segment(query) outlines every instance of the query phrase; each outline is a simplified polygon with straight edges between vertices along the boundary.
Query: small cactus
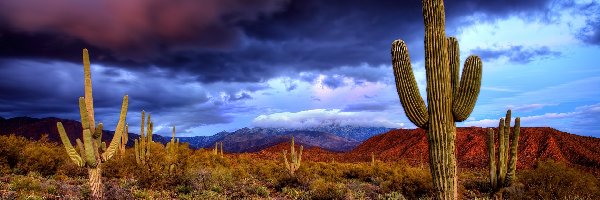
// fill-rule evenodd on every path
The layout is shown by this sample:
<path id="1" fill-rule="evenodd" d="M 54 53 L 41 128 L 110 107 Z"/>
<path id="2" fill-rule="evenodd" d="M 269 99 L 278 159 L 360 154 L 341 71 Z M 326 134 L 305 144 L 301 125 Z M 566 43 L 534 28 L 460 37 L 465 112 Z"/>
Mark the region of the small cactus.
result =
<path id="1" fill-rule="evenodd" d="M 492 194 L 497 192 L 504 187 L 510 186 L 515 178 L 515 173 L 516 169 L 518 144 L 520 133 L 520 117 L 516 117 L 512 136 L 510 136 L 510 132 L 511 110 L 508 110 L 505 118 L 501 118 L 499 122 L 498 132 L 498 155 L 496 155 L 494 136 L 495 134 L 492 128 L 488 129 L 488 145 L 490 176 L 490 184 L 493 190 Z M 513 141 L 510 141 L 511 137 Z M 498 162 L 496 164 L 496 158 Z"/>
<path id="2" fill-rule="evenodd" d="M 303 147 L 301 144 L 300 149 L 297 153 L 295 150 L 294 144 L 294 137 L 292 136 L 291 142 L 290 157 L 290 161 L 292 162 L 288 162 L 287 155 L 287 151 L 283 149 L 283 155 L 286 169 L 287 169 L 290 174 L 290 175 L 294 176 L 295 175 L 295 171 L 300 167 L 302 155 Z"/>
<path id="3" fill-rule="evenodd" d="M 96 124 L 94 117 L 93 99 L 92 92 L 92 84 L 88 49 L 83 49 L 84 79 L 84 97 L 79 97 L 79 107 L 83 131 L 83 141 L 76 139 L 76 143 L 78 147 L 79 152 L 73 147 L 61 122 L 57 122 L 57 128 L 62 142 L 71 160 L 80 167 L 86 167 L 88 170 L 89 179 L 88 181 L 91 192 L 91 199 L 103 199 L 102 171 L 101 164 L 112 158 L 120 146 L 122 135 L 125 129 L 127 109 L 128 109 L 128 95 L 124 96 L 120 113 L 119 120 L 112 139 L 108 148 L 106 143 L 101 141 L 102 136 L 103 124 L 101 123 Z"/>
<path id="4" fill-rule="evenodd" d="M 134 145 L 136 161 L 137 164 L 145 165 L 148 160 L 150 153 L 150 144 L 152 143 L 153 125 L 150 114 L 148 114 L 147 120 L 145 124 L 145 111 L 142 111 L 141 123 L 140 138 L 134 140 Z M 144 129 L 147 129 L 145 134 Z"/>
<path id="5" fill-rule="evenodd" d="M 223 142 L 216 142 L 215 145 L 215 149 L 214 147 L 213 154 L 216 155 L 220 155 L 220 156 L 222 159 L 224 155 L 223 148 Z"/>
<path id="6" fill-rule="evenodd" d="M 371 152 L 371 166 L 375 166 L 375 157 L 373 152 Z"/>
<path id="7" fill-rule="evenodd" d="M 175 129 L 176 130 L 175 126 L 173 126 L 172 131 L 172 137 L 170 141 L 171 142 L 168 142 L 166 146 L 167 152 L 167 158 L 169 165 L 168 170 L 170 174 L 174 172 L 175 167 L 175 163 L 177 160 L 177 149 L 179 144 L 179 140 L 175 138 L 176 133 Z"/>

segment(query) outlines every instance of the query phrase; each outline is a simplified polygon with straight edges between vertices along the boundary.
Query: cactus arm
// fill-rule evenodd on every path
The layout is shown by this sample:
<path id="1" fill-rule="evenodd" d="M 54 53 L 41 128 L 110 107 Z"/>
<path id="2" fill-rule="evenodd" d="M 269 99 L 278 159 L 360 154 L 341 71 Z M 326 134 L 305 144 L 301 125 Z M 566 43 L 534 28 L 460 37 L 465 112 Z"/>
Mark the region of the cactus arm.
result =
<path id="1" fill-rule="evenodd" d="M 300 149 L 300 150 L 298 154 L 297 161 L 297 167 L 299 167 L 301 163 L 302 157 L 303 147 L 301 144 Z"/>
<path id="2" fill-rule="evenodd" d="M 404 41 L 400 40 L 395 40 L 392 44 L 392 59 L 397 92 L 404 110 L 409 120 L 417 126 L 423 128 L 427 128 L 428 118 L 428 113 L 424 101 L 419 92 L 416 80 L 413 73 L 407 47 Z"/>
<path id="3" fill-rule="evenodd" d="M 290 165 L 287 159 L 287 150 L 283 150 L 283 156 L 285 164 L 286 169 L 287 169 L 291 171 Z"/>
<path id="4" fill-rule="evenodd" d="M 488 139 L 488 143 L 489 163 L 490 183 L 492 187 L 494 190 L 497 186 L 497 180 L 496 173 L 497 175 L 496 167 L 495 158 L 496 160 L 495 151 L 494 131 L 491 127 L 488 130 L 488 135 L 489 135 Z"/>
<path id="5" fill-rule="evenodd" d="M 78 138 L 77 140 L 76 138 L 76 142 L 78 149 L 79 147 L 79 155 L 85 155 L 85 149 L 82 141 Z"/>
<path id="6" fill-rule="evenodd" d="M 296 158 L 296 154 L 295 147 L 294 137 L 292 136 L 291 144 L 290 157 L 292 163 L 295 162 Z"/>
<path id="7" fill-rule="evenodd" d="M 87 165 L 91 167 L 95 167 L 97 165 L 94 148 L 92 137 L 89 129 L 84 129 L 83 132 L 83 140 L 85 152 L 85 158 Z"/>
<path id="8" fill-rule="evenodd" d="M 463 72 L 461 76 L 460 85 L 458 86 L 458 90 L 454 93 L 452 109 L 453 115 L 456 122 L 461 122 L 467 119 L 473 110 L 479 94 L 480 90 L 482 74 L 482 64 L 481 59 L 477 56 L 469 56 L 465 62 Z"/>
<path id="9" fill-rule="evenodd" d="M 119 121 L 115 130 L 115 134 L 114 134 L 109 146 L 106 151 L 102 154 L 102 158 L 106 161 L 108 160 L 115 154 L 116 150 L 120 144 L 121 136 L 124 130 L 125 123 L 125 119 L 127 114 L 128 104 L 128 95 L 123 96 L 123 100 Z"/>
<path id="10" fill-rule="evenodd" d="M 107 147 L 105 142 L 101 142 L 101 147 L 102 151 L 106 151 Z"/>
<path id="11" fill-rule="evenodd" d="M 505 138 L 504 134 L 505 134 L 504 128 L 504 123 L 505 123 L 503 118 L 501 118 L 499 122 L 499 133 L 498 137 L 499 143 L 498 147 L 499 149 L 498 154 L 499 154 L 498 175 L 498 181 L 497 185 L 499 186 L 504 185 L 505 176 L 506 172 L 505 173 L 506 167 L 506 163 L 505 150 L 506 152 L 505 145 Z"/>
<path id="12" fill-rule="evenodd" d="M 511 158 L 510 159 L 508 169 L 506 180 L 506 184 L 504 185 L 510 185 L 515 178 L 516 170 L 517 157 L 518 149 L 518 143 L 520 135 L 520 119 L 518 116 L 515 120 L 515 126 L 513 132 L 513 142 L 511 143 L 510 154 Z"/>
<path id="13" fill-rule="evenodd" d="M 89 117 L 86 109 L 86 105 L 84 97 L 80 97 L 79 100 L 79 107 L 81 120 L 82 128 L 85 129 L 89 129 L 90 127 Z"/>
<path id="14" fill-rule="evenodd" d="M 142 137 L 144 137 L 144 132 L 145 122 L 144 124 L 145 116 L 145 111 L 142 110 L 141 115 L 141 124 L 140 137 L 144 138 Z"/>
<path id="15" fill-rule="evenodd" d="M 173 126 L 172 131 L 172 140 L 176 139 L 175 138 L 175 134 L 176 130 L 175 126 Z"/>
<path id="16" fill-rule="evenodd" d="M 222 158 L 224 154 L 223 147 L 223 142 L 221 142 L 220 145 L 221 156 Z"/>
<path id="17" fill-rule="evenodd" d="M 62 142 L 66 150 L 66 151 L 73 162 L 77 165 L 81 167 L 83 167 L 85 164 L 81 157 L 73 147 L 71 143 L 61 122 L 57 122 L 57 128 Z"/>
<path id="18" fill-rule="evenodd" d="M 140 159 L 140 148 L 138 144 L 138 139 L 134 139 L 134 154 L 136 159 L 136 163 L 140 164 L 141 160 Z"/>
<path id="19" fill-rule="evenodd" d="M 90 121 L 89 122 L 89 127 L 92 133 L 93 132 L 95 131 L 95 126 L 94 109 L 93 105 L 92 86 L 91 74 L 90 67 L 89 54 L 87 49 L 83 49 L 83 56 L 84 72 L 84 76 L 85 104 L 85 109 L 87 112 L 87 117 Z"/>
<path id="20" fill-rule="evenodd" d="M 450 71 L 452 90 L 455 97 L 458 90 L 459 86 L 459 72 L 460 58 L 459 45 L 457 39 L 454 37 L 449 37 L 447 38 L 448 46 L 448 55 Z"/>
<path id="21" fill-rule="evenodd" d="M 102 134 L 103 124 L 101 123 L 99 123 L 96 128 L 96 130 L 95 130 L 93 135 L 91 136 L 96 139 L 96 144 L 101 144 L 102 142 Z"/>

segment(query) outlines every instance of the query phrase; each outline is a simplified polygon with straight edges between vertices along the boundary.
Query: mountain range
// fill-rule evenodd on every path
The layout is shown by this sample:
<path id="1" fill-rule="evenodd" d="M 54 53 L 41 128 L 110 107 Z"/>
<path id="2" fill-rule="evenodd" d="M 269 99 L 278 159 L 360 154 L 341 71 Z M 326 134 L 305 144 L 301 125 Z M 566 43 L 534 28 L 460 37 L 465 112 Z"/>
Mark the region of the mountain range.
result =
<path id="1" fill-rule="evenodd" d="M 303 160 L 330 162 L 334 161 L 345 162 L 370 162 L 372 153 L 377 160 L 388 162 L 403 161 L 415 166 L 428 164 L 427 140 L 424 129 L 394 129 L 378 135 L 374 132 L 350 133 L 350 130 L 385 130 L 377 128 L 325 127 L 319 130 L 299 130 L 264 128 L 243 128 L 233 132 L 222 132 L 212 136 L 180 137 L 181 142 L 189 142 L 191 147 L 212 148 L 215 142 L 223 142 L 225 151 L 233 155 L 237 152 L 252 152 L 250 156 L 265 159 L 281 159 L 281 152 L 289 147 L 289 139 L 293 134 L 297 146 L 304 145 Z M 533 168 L 538 161 L 551 159 L 594 172 L 600 175 L 600 138 L 575 135 L 547 127 L 522 127 L 519 141 L 517 169 Z M 13 133 L 31 139 L 39 139 L 43 133 L 47 133 L 50 140 L 59 142 L 59 138 L 56 128 L 56 122 L 61 121 L 64 125 L 72 141 L 81 136 L 81 125 L 77 121 L 54 118 L 46 118 L 40 119 L 24 117 L 7 119 L 0 118 L 0 135 Z M 457 165 L 461 168 L 487 168 L 488 157 L 487 148 L 487 128 L 475 127 L 457 127 L 456 148 Z M 154 141 L 166 143 L 170 138 L 155 135 Z M 364 137 L 369 134 L 373 135 L 362 142 L 348 135 Z M 131 146 L 138 135 L 130 133 L 128 145 Z M 106 130 L 103 135 L 103 140 L 108 141 L 113 133 Z M 330 128 L 331 133 L 325 131 Z"/>
<path id="2" fill-rule="evenodd" d="M 339 126 L 334 125 L 330 126 L 314 127 L 303 129 L 267 128 L 245 128 L 239 129 L 233 132 L 227 132 L 223 131 L 211 136 L 179 137 L 180 142 L 188 142 L 191 148 L 212 148 L 216 142 L 224 142 L 224 151 L 231 152 L 254 152 L 273 145 L 290 140 L 293 135 L 296 141 L 311 146 L 320 147 L 328 150 L 337 152 L 348 151 L 359 145 L 363 141 L 375 135 L 387 132 L 393 129 L 380 127 L 369 127 Z M 48 134 L 51 141 L 60 141 L 55 124 L 61 120 L 72 142 L 73 140 L 81 135 L 81 125 L 78 121 L 55 118 L 42 118 L 18 117 L 7 119 L 0 117 L 0 134 L 9 134 L 13 133 L 31 139 L 38 139 L 44 133 Z M 154 134 L 152 139 L 157 142 L 166 143 L 172 138 Z M 133 145 L 133 140 L 140 137 L 136 134 L 130 132 L 129 137 L 128 146 Z M 107 141 L 111 139 L 112 131 L 104 131 L 103 140 Z"/>

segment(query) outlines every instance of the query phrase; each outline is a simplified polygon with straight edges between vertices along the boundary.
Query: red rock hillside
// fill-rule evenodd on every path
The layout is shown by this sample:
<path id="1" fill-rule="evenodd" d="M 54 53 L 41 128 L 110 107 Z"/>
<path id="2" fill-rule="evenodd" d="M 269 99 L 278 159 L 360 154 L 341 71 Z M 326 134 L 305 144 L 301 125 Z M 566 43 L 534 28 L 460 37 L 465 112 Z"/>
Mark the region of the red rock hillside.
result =
<path id="1" fill-rule="evenodd" d="M 521 169 L 533 167 L 538 160 L 553 159 L 583 168 L 600 170 L 600 138 L 588 137 L 571 134 L 546 127 L 522 127 L 518 151 L 519 155 L 517 167 Z M 427 140 L 423 129 L 398 129 L 371 138 L 361 144 L 350 152 L 338 153 L 329 152 L 319 148 L 306 148 L 303 154 L 303 159 L 314 161 L 329 161 L 333 160 L 345 162 L 371 162 L 371 152 L 373 152 L 377 160 L 388 162 L 403 160 L 415 166 L 422 162 L 426 165 L 428 158 Z M 487 168 L 488 157 L 487 146 L 487 133 L 486 128 L 473 127 L 457 128 L 456 152 L 459 168 Z M 255 156 L 267 159 L 281 159 L 281 151 L 289 148 L 289 143 L 281 143 L 256 153 Z"/>

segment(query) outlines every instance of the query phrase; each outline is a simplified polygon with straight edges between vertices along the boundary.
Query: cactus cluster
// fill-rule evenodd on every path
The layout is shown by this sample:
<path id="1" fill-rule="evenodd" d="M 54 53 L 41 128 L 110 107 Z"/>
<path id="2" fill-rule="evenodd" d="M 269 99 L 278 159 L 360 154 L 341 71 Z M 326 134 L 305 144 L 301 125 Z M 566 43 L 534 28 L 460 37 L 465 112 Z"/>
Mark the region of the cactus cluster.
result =
<path id="1" fill-rule="evenodd" d="M 445 28 L 445 13 L 443 0 L 423 0 L 423 12 L 425 28 L 425 64 L 427 84 L 427 107 L 420 94 L 412 69 L 408 51 L 405 42 L 401 40 L 397 40 L 392 43 L 391 53 L 397 90 L 401 103 L 408 119 L 417 126 L 427 130 L 430 169 L 437 199 L 457 199 L 457 183 L 455 149 L 456 127 L 455 122 L 460 122 L 466 120 L 474 108 L 480 89 L 482 74 L 482 62 L 478 56 L 470 56 L 466 59 L 462 75 L 459 80 L 459 46 L 456 38 L 446 37 Z"/>
<path id="2" fill-rule="evenodd" d="M 213 150 L 213 154 L 216 155 L 220 155 L 222 159 L 224 154 L 223 149 L 223 142 L 217 142 L 216 141 L 215 146 Z"/>
<path id="3" fill-rule="evenodd" d="M 150 114 L 148 114 L 146 124 L 145 121 L 145 111 L 141 111 L 141 123 L 140 138 L 134 140 L 134 146 L 136 162 L 138 164 L 145 165 L 148 160 L 150 153 L 150 148 L 151 150 L 150 144 L 152 143 L 153 125 Z M 145 128 L 146 130 L 147 128 L 146 133 L 145 132 Z"/>
<path id="4" fill-rule="evenodd" d="M 71 160 L 80 167 L 85 167 L 88 169 L 89 183 L 92 199 L 103 199 L 102 171 L 101 164 L 112 158 L 120 146 L 122 134 L 126 129 L 126 117 L 128 106 L 128 95 L 124 96 L 120 113 L 119 120 L 112 139 L 108 148 L 105 143 L 101 141 L 102 137 L 103 123 L 96 124 L 94 116 L 94 112 L 92 90 L 92 83 L 88 50 L 84 48 L 83 53 L 84 75 L 84 97 L 79 97 L 79 105 L 83 136 L 83 141 L 76 139 L 76 143 L 80 153 L 73 147 L 61 122 L 57 122 L 57 128 L 62 142 Z"/>
<path id="5" fill-rule="evenodd" d="M 297 152 L 295 151 L 295 147 L 294 138 L 293 135 L 291 140 L 290 155 L 290 162 L 288 162 L 287 155 L 287 150 L 283 150 L 283 155 L 286 169 L 287 169 L 290 174 L 290 175 L 294 176 L 295 175 L 295 171 L 300 167 L 302 156 L 303 147 L 301 144 L 299 151 Z"/>
<path id="6" fill-rule="evenodd" d="M 489 162 L 490 176 L 490 185 L 495 193 L 504 187 L 510 186 L 515 178 L 515 175 L 517 159 L 518 143 L 520 135 L 520 117 L 515 118 L 514 128 L 510 137 L 511 131 L 510 125 L 511 119 L 511 110 L 507 110 L 506 117 L 499 120 L 498 133 L 498 154 L 496 157 L 496 152 L 494 136 L 495 134 L 492 128 L 488 129 L 488 136 L 489 134 L 488 143 Z"/>

